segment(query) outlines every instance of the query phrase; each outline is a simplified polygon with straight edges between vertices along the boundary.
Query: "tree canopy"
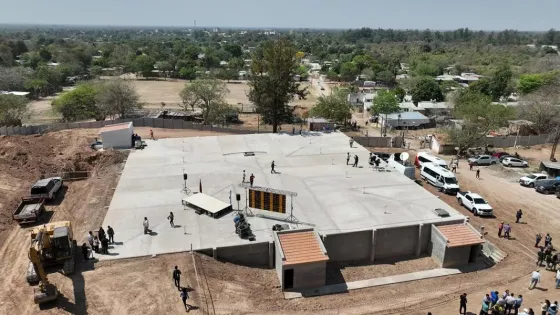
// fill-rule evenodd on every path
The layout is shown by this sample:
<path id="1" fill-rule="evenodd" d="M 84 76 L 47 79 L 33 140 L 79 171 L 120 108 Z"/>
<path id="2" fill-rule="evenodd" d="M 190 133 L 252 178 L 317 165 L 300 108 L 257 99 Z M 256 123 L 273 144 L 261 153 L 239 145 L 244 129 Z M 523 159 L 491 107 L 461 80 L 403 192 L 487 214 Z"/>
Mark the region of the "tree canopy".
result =
<path id="1" fill-rule="evenodd" d="M 53 101 L 52 104 L 55 111 L 59 112 L 62 116 L 62 120 L 70 122 L 90 119 L 103 120 L 105 119 L 105 114 L 98 105 L 97 100 L 99 89 L 98 85 L 91 83 L 84 83 L 79 85 L 74 89 L 63 94 Z"/>
<path id="2" fill-rule="evenodd" d="M 187 83 L 180 93 L 185 109 L 190 106 L 194 110 L 195 106 L 201 108 L 204 123 L 208 124 L 220 121 L 224 118 L 223 115 L 228 106 L 225 98 L 229 92 L 226 84 L 220 80 L 214 79 L 198 79 L 188 84 Z"/>
<path id="3" fill-rule="evenodd" d="M 25 97 L 7 94 L 0 94 L 0 126 L 20 126 L 22 123 L 22 121 L 30 116 L 29 104 L 29 100 Z"/>
<path id="4" fill-rule="evenodd" d="M 326 96 L 320 96 L 317 101 L 316 105 L 311 109 L 310 114 L 315 117 L 319 117 L 331 120 L 340 124 L 345 124 L 352 117 L 352 113 L 353 107 L 348 101 L 348 91 L 345 89 L 339 89 L 337 88 L 330 94 Z"/>
<path id="5" fill-rule="evenodd" d="M 444 96 L 441 89 L 439 85 L 435 79 L 428 77 L 423 77 L 414 84 L 411 91 L 412 97 L 412 101 L 416 103 L 423 101 L 430 101 L 434 100 L 435 101 L 440 102 L 444 100 Z"/>

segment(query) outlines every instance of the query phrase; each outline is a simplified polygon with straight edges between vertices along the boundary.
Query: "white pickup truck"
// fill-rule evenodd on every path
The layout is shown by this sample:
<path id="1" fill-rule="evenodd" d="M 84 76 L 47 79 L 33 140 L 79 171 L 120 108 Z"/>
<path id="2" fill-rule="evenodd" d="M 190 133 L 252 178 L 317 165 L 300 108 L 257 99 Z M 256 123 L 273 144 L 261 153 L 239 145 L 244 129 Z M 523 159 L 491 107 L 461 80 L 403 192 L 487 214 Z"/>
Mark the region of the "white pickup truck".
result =
<path id="1" fill-rule="evenodd" d="M 31 188 L 30 197 L 35 198 L 43 198 L 47 200 L 51 200 L 55 198 L 57 193 L 63 186 L 63 181 L 61 177 L 52 177 L 50 178 L 42 179 L 36 182 Z"/>
<path id="2" fill-rule="evenodd" d="M 486 216 L 493 216 L 493 209 L 486 201 L 483 197 L 477 194 L 473 193 L 469 192 L 457 192 L 457 199 L 459 204 L 466 207 L 468 209 L 475 215 Z"/>

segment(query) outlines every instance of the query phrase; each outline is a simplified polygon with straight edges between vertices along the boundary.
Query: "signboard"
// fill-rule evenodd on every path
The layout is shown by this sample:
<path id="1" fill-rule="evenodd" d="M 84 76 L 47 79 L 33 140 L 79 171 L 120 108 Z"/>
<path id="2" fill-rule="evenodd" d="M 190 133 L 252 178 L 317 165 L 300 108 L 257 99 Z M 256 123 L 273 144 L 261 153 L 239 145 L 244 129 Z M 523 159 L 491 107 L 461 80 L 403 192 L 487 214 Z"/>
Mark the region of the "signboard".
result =
<path id="1" fill-rule="evenodd" d="M 286 213 L 286 195 L 282 194 L 275 193 L 255 190 L 249 188 L 249 207 L 269 211 L 280 213 Z"/>

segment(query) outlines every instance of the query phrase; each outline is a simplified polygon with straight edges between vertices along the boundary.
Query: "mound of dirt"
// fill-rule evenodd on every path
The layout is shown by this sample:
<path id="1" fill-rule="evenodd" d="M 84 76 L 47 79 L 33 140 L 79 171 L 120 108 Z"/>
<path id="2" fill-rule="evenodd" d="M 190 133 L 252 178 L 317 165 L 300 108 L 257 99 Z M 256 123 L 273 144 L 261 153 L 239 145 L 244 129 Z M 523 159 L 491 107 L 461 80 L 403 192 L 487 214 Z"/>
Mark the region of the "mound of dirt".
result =
<path id="1" fill-rule="evenodd" d="M 28 194 L 31 185 L 42 176 L 47 177 L 68 175 L 77 172 L 89 172 L 90 176 L 102 172 L 106 167 L 125 161 L 128 152 L 116 151 L 95 151 L 89 148 L 89 144 L 93 139 L 94 134 L 91 136 L 81 131 L 73 130 L 67 130 L 42 135 L 24 136 L 0 136 L 0 233 L 10 228 L 12 224 L 11 214 L 21 198 Z"/>

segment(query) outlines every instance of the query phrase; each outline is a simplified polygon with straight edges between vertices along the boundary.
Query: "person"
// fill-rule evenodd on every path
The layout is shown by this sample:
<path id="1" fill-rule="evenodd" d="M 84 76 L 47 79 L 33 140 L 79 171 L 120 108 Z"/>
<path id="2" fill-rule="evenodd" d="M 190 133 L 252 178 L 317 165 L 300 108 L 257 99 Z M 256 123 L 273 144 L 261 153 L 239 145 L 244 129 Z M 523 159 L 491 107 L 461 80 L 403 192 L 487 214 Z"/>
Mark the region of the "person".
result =
<path id="1" fill-rule="evenodd" d="M 354 162 L 353 167 L 358 167 L 358 157 L 356 154 L 354 157 Z"/>
<path id="2" fill-rule="evenodd" d="M 299 131 L 299 135 L 302 135 L 302 125 L 300 125 Z"/>
<path id="3" fill-rule="evenodd" d="M 101 240 L 102 248 L 102 254 L 109 254 L 108 251 L 109 240 L 106 238 L 105 238 Z"/>
<path id="4" fill-rule="evenodd" d="M 534 271 L 533 271 L 531 275 L 531 280 L 529 288 L 529 290 L 531 290 L 536 287 L 536 285 L 540 283 L 540 274 L 538 269 Z"/>
<path id="5" fill-rule="evenodd" d="M 518 296 L 515 302 L 514 309 L 514 313 L 517 314 L 518 314 L 518 313 L 523 301 L 523 299 L 522 295 L 518 295 Z"/>
<path id="6" fill-rule="evenodd" d="M 556 301 L 554 301 L 549 307 L 547 311 L 548 313 L 548 315 L 557 315 L 558 311 L 558 302 Z"/>
<path id="7" fill-rule="evenodd" d="M 467 295 L 468 294 L 464 293 L 460 296 L 460 306 L 459 313 L 462 314 L 467 314 Z"/>
<path id="8" fill-rule="evenodd" d="M 245 183 L 246 181 L 246 174 L 245 170 L 243 170 L 242 181 L 242 183 Z"/>
<path id="9" fill-rule="evenodd" d="M 536 264 L 537 266 L 541 266 L 543 261 L 545 260 L 545 256 L 544 249 L 542 248 L 540 248 L 539 252 L 537 254 L 538 259 L 537 260 Z"/>
<path id="10" fill-rule="evenodd" d="M 87 246 L 86 243 L 82 243 L 84 244 L 81 246 L 82 253 L 84 257 L 84 260 L 88 260 L 89 258 L 89 251 Z"/>
<path id="11" fill-rule="evenodd" d="M 293 126 L 292 129 L 292 135 L 295 135 L 295 126 Z"/>
<path id="12" fill-rule="evenodd" d="M 347 161 L 346 165 L 348 165 L 350 160 L 350 155 L 348 151 L 347 155 L 347 159 L 345 160 Z"/>
<path id="13" fill-rule="evenodd" d="M 98 231 L 98 236 L 99 240 L 103 240 L 106 237 L 104 229 L 101 226 Z"/>
<path id="14" fill-rule="evenodd" d="M 93 243 L 94 237 L 92 231 L 89 231 L 88 240 L 88 242 L 91 248 L 93 248 Z"/>
<path id="15" fill-rule="evenodd" d="M 541 303 L 541 315 L 548 315 L 546 314 L 548 310 L 548 308 L 549 308 L 551 304 L 549 300 L 545 300 L 545 301 Z"/>
<path id="16" fill-rule="evenodd" d="M 503 294 L 502 297 L 504 300 L 509 296 L 510 296 L 510 294 L 509 289 L 506 289 Z"/>
<path id="17" fill-rule="evenodd" d="M 112 227 L 108 226 L 107 232 L 108 238 L 110 243 L 114 243 L 114 231 Z"/>
<path id="18" fill-rule="evenodd" d="M 490 298 L 491 296 L 491 304 L 492 306 L 497 304 L 497 302 L 499 298 L 499 296 L 498 291 L 491 291 Z"/>
<path id="19" fill-rule="evenodd" d="M 276 173 L 275 168 L 275 161 L 273 160 L 271 164 L 271 174 L 275 174 Z"/>
<path id="20" fill-rule="evenodd" d="M 173 212 L 170 212 L 170 213 L 167 218 L 169 220 L 170 224 L 170 225 L 173 229 L 175 227 L 174 222 L 174 216 Z"/>
<path id="21" fill-rule="evenodd" d="M 480 179 L 480 169 L 477 169 L 476 172 L 476 179 Z"/>
<path id="22" fill-rule="evenodd" d="M 504 226 L 504 222 L 502 221 L 503 222 L 499 223 L 498 228 L 498 237 L 501 237 L 502 231 Z"/>
<path id="23" fill-rule="evenodd" d="M 483 301 L 481 309 L 479 313 L 479 315 L 488 315 L 489 309 L 489 302 L 485 301 Z"/>
<path id="24" fill-rule="evenodd" d="M 491 299 L 489 294 L 486 294 L 484 298 L 483 299 L 483 304 L 484 302 L 491 303 Z"/>
<path id="25" fill-rule="evenodd" d="M 537 233 L 535 237 L 535 247 L 538 247 L 540 242 L 542 239 L 542 235 L 539 233 Z"/>
<path id="26" fill-rule="evenodd" d="M 508 314 L 513 310 L 516 302 L 516 299 L 513 293 L 511 293 L 511 294 L 506 297 L 505 296 L 506 303 L 505 312 Z"/>
<path id="27" fill-rule="evenodd" d="M 520 220 L 523 214 L 522 210 L 520 208 L 516 213 L 516 222 L 514 223 L 520 223 Z"/>
<path id="28" fill-rule="evenodd" d="M 147 218 L 148 217 L 144 217 L 143 225 L 144 229 L 144 234 L 147 234 L 152 232 L 149 228 L 149 222 Z"/>
<path id="29" fill-rule="evenodd" d="M 92 247 L 94 252 L 97 253 L 99 253 L 99 241 L 97 236 L 94 236 L 93 243 L 93 247 Z"/>
<path id="30" fill-rule="evenodd" d="M 175 266 L 173 272 L 173 278 L 175 286 L 180 290 L 181 290 L 180 283 L 181 272 L 178 268 L 178 266 Z"/>
<path id="31" fill-rule="evenodd" d="M 180 295 L 182 299 L 184 305 L 187 312 L 189 312 L 191 307 L 190 306 L 190 305 L 186 303 L 187 299 L 189 298 L 187 290 L 187 288 L 182 288 L 182 290 L 180 289 L 181 292 Z"/>
<path id="32" fill-rule="evenodd" d="M 470 161 L 468 162 L 469 166 L 469 170 L 472 171 L 473 169 L 473 163 Z"/>
<path id="33" fill-rule="evenodd" d="M 551 244 L 552 238 L 549 234 L 548 232 L 545 237 L 544 244 L 545 248 L 546 247 L 550 244 Z"/>
<path id="34" fill-rule="evenodd" d="M 349 142 L 350 148 L 354 148 L 353 147 L 354 140 L 353 139 L 349 139 Z"/>
<path id="35" fill-rule="evenodd" d="M 250 186 L 253 187 L 254 181 L 255 176 L 252 174 L 251 174 L 249 178 L 250 182 Z"/>
<path id="36" fill-rule="evenodd" d="M 507 223 L 503 226 L 504 230 L 504 238 L 507 238 L 509 241 L 510 237 L 511 229 L 511 225 L 508 223 Z"/>
<path id="37" fill-rule="evenodd" d="M 457 160 L 454 160 L 452 164 L 452 172 L 456 173 L 457 172 L 458 164 Z"/>
<path id="38" fill-rule="evenodd" d="M 150 138 L 151 140 L 155 140 L 154 134 L 152 129 L 150 129 Z"/>

